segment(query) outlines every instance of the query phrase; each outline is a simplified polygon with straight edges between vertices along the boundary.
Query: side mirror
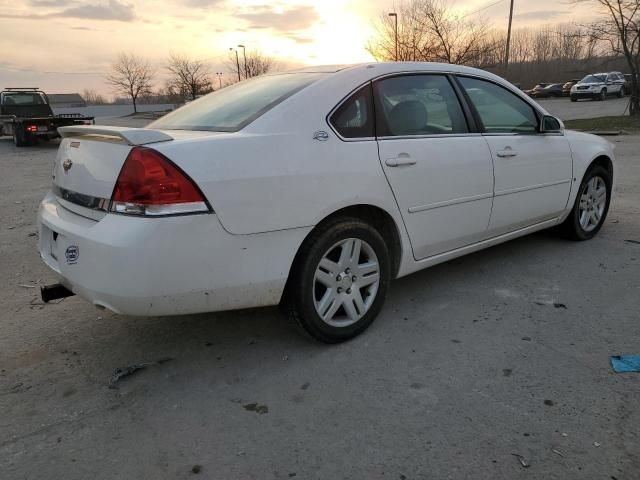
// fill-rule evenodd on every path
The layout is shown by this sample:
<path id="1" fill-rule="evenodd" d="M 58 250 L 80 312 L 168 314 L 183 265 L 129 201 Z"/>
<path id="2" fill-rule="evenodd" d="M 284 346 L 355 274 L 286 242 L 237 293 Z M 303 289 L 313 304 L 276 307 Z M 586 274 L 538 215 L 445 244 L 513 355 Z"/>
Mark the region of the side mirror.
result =
<path id="1" fill-rule="evenodd" d="M 549 115 L 545 115 L 542 119 L 540 133 L 558 133 L 563 130 L 563 126 L 560 120 L 554 117 Z"/>

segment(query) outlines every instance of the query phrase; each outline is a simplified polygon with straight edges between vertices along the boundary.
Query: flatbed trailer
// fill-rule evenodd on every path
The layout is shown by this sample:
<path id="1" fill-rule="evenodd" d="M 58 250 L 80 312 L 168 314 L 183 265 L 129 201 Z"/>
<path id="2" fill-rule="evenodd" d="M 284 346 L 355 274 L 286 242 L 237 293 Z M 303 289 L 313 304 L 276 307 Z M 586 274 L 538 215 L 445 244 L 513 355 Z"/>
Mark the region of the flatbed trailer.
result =
<path id="1" fill-rule="evenodd" d="M 89 117 L 78 113 L 54 115 L 48 97 L 45 92 L 37 88 L 7 88 L 0 92 L 0 135 L 12 136 L 16 146 L 21 147 L 36 144 L 39 138 L 47 140 L 60 137 L 57 128 L 64 126 L 95 124 L 94 117 Z"/>

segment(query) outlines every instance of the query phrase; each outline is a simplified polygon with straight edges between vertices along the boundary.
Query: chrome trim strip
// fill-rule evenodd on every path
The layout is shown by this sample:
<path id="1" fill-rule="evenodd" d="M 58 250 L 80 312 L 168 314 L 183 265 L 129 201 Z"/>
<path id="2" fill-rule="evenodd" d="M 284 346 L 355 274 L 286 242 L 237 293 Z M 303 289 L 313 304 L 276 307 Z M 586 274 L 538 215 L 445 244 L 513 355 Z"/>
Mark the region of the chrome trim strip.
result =
<path id="1" fill-rule="evenodd" d="M 52 190 L 55 195 L 71 203 L 94 210 L 108 212 L 110 200 L 105 198 L 97 197 L 80 193 L 65 189 L 55 184 L 54 183 Z"/>
<path id="2" fill-rule="evenodd" d="M 514 188 L 512 189 L 499 191 L 495 192 L 495 197 L 502 196 L 532 190 L 538 189 L 570 183 L 571 183 L 571 179 L 566 179 L 568 180 L 563 180 L 545 183 L 543 184 L 538 184 L 530 186 Z"/>
<path id="3" fill-rule="evenodd" d="M 414 213 L 453 205 L 467 203 L 480 200 L 491 198 L 493 197 L 493 193 L 491 192 L 489 193 L 466 197 L 462 197 L 450 200 L 419 206 L 410 207 L 408 210 L 409 213 Z"/>
<path id="4" fill-rule="evenodd" d="M 387 140 L 406 140 L 410 139 L 441 138 L 449 138 L 472 137 L 479 137 L 483 135 L 480 133 L 453 133 L 449 134 L 428 134 L 414 135 L 392 136 L 384 136 L 378 137 L 378 141 Z"/>

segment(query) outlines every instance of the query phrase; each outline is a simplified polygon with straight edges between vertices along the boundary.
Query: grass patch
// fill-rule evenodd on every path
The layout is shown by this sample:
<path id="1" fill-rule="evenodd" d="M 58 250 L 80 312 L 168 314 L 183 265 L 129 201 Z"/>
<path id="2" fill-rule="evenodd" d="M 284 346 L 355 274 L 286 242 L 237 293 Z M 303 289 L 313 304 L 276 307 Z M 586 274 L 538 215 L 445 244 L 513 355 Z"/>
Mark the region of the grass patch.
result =
<path id="1" fill-rule="evenodd" d="M 636 132 L 640 131 L 640 116 L 636 115 L 637 116 L 613 116 L 584 119 L 568 120 L 564 122 L 566 128 L 575 130 L 590 131 L 613 131 L 622 130 L 632 132 Z"/>

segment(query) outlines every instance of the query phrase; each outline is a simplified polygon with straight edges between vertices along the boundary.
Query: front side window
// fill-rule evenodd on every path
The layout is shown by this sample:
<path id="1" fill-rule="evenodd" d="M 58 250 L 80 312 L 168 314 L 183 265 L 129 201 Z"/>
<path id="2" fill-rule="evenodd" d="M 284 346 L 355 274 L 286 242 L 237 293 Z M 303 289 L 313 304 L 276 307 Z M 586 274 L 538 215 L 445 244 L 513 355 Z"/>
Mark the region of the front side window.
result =
<path id="1" fill-rule="evenodd" d="M 376 100 L 377 132 L 379 136 L 400 136 L 454 134 L 467 133 L 469 130 L 459 101 L 448 79 L 442 75 L 408 75 L 388 78 L 377 81 L 374 85 L 374 93 Z"/>
<path id="2" fill-rule="evenodd" d="M 346 138 L 370 138 L 375 136 L 374 127 L 371 85 L 367 85 L 355 93 L 340 106 L 330 117 L 330 123 L 340 135 Z"/>
<path id="3" fill-rule="evenodd" d="M 293 73 L 289 74 L 266 75 L 246 80 L 216 91 L 196 100 L 150 124 L 149 128 L 161 129 L 218 131 L 229 132 L 238 131 L 285 99 L 325 76 L 325 73 Z"/>
<path id="4" fill-rule="evenodd" d="M 487 133 L 538 133 L 538 118 L 533 108 L 529 104 L 507 89 L 488 81 L 467 77 L 459 77 L 460 82 L 465 90 L 474 106 Z"/>

